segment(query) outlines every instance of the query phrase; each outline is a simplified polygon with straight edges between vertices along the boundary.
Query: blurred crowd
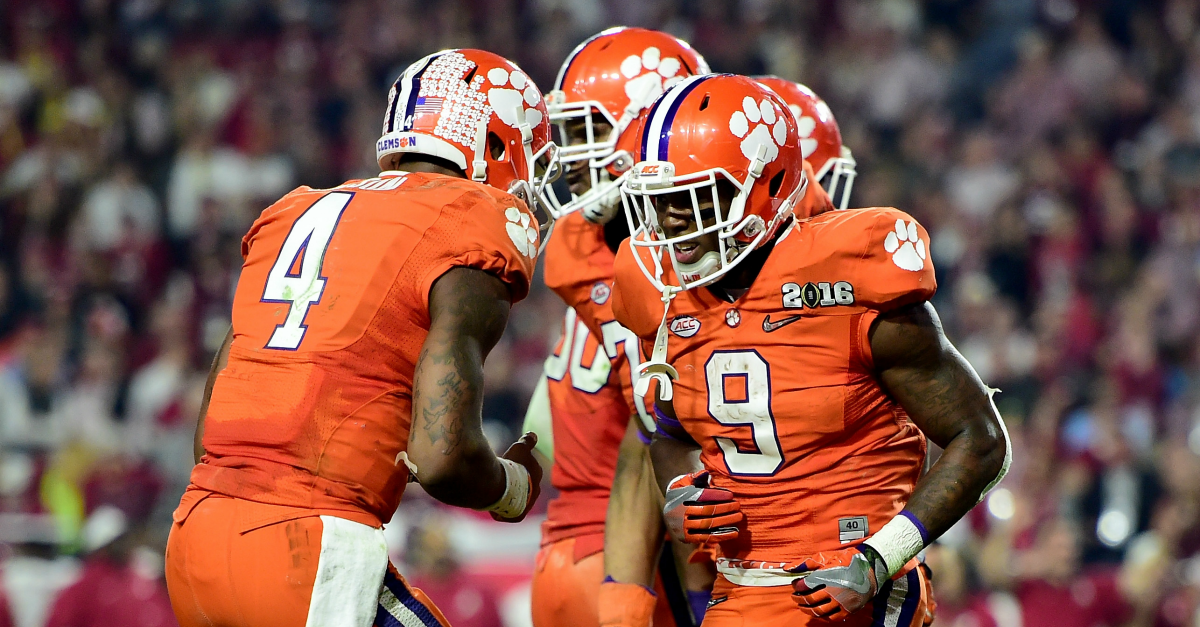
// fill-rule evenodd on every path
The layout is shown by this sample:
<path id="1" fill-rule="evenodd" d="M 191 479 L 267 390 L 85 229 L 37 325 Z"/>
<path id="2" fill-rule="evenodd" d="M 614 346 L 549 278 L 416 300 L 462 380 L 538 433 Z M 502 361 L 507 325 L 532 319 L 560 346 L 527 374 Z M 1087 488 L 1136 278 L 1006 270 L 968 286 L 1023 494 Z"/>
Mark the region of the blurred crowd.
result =
<path id="1" fill-rule="evenodd" d="M 262 209 L 299 183 L 320 188 L 378 172 L 373 153 L 389 84 L 408 63 L 438 48 L 481 47 L 515 59 L 547 91 L 562 60 L 581 39 L 614 23 L 660 28 L 689 40 L 717 71 L 777 75 L 809 84 L 830 103 L 859 165 L 852 206 L 897 205 L 928 227 L 940 288 L 935 302 L 950 336 L 997 394 L 1016 454 L 1009 478 L 928 554 L 940 605 L 938 624 L 952 627 L 1199 626 L 1200 602 L 1200 4 L 1195 0 L 443 0 L 10 0 L 0 4 L 0 627 L 173 625 L 161 580 L 161 546 L 191 466 L 191 436 L 208 365 L 227 328 L 242 234 Z M 517 428 L 564 306 L 543 287 L 515 309 L 505 339 L 487 362 L 489 431 L 501 442 Z M 421 514 L 409 528 L 406 560 L 442 606 L 455 608 L 458 627 L 520 624 L 500 603 L 497 587 L 468 568 L 472 555 L 435 515 Z M 531 569 L 531 550 L 498 558 Z"/>

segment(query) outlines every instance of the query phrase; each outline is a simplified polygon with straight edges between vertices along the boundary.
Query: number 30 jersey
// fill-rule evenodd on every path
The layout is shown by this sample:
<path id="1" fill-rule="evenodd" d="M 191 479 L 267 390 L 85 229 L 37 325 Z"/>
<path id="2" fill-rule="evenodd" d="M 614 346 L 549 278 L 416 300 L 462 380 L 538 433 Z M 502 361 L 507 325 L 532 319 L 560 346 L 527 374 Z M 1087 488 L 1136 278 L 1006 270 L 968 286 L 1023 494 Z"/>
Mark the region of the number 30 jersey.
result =
<path id="1" fill-rule="evenodd" d="M 543 255 L 545 283 L 569 305 L 564 319 L 562 336 L 545 366 L 555 453 L 551 482 L 560 493 L 549 504 L 543 531 L 543 545 L 574 537 L 577 560 L 602 550 L 607 505 L 615 473 L 620 444 L 632 415 L 652 426 L 642 398 L 633 396 L 632 366 L 640 362 L 637 337 L 615 321 L 610 304 L 614 255 L 604 239 L 603 227 L 587 221 L 581 212 L 574 212 L 557 221 Z"/>
<path id="2" fill-rule="evenodd" d="M 410 474 L 401 455 L 405 451 L 411 424 L 412 381 L 415 365 L 429 328 L 428 295 L 433 282 L 452 267 L 473 267 L 492 273 L 508 285 L 514 303 L 527 295 L 538 245 L 536 224 L 522 202 L 489 186 L 443 175 L 389 172 L 377 178 L 348 182 L 334 189 L 297 188 L 263 212 L 242 241 L 244 263 L 233 303 L 233 339 L 227 367 L 217 376 L 202 435 L 206 454 L 190 478 L 196 488 L 259 502 L 308 508 L 375 526 L 391 518 Z"/>
<path id="3" fill-rule="evenodd" d="M 936 288 L 926 232 L 910 216 L 894 209 L 873 208 L 830 212 L 796 222 L 779 238 L 750 290 L 732 304 L 717 298 L 706 287 L 682 292 L 670 303 L 668 360 L 678 371 L 672 406 L 684 428 L 702 447 L 701 459 L 717 486 L 732 491 L 744 512 L 746 529 L 736 541 L 721 544 L 719 569 L 735 583 L 754 585 L 756 575 L 744 575 L 745 570 L 802 559 L 864 539 L 897 514 L 909 499 L 923 465 L 926 445 L 920 431 L 875 379 L 867 332 L 880 312 L 931 298 Z M 626 244 L 617 254 L 613 304 L 616 318 L 646 341 L 653 341 L 664 307 Z"/>

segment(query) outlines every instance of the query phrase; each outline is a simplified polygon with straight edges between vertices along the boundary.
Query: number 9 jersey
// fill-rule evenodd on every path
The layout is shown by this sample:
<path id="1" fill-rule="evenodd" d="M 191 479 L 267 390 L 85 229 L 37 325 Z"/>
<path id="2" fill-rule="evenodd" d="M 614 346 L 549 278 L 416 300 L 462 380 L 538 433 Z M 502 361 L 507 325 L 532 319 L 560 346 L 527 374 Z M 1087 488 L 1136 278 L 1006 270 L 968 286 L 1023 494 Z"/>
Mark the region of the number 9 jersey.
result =
<path id="1" fill-rule="evenodd" d="M 735 585 L 782 585 L 791 580 L 776 578 L 778 565 L 863 540 L 898 513 L 909 498 L 923 466 L 925 439 L 901 408 L 883 390 L 875 378 L 868 333 L 880 312 L 931 298 L 936 288 L 926 233 L 911 217 L 897 210 L 876 208 L 827 212 L 808 219 L 797 219 L 778 239 L 749 291 L 732 303 L 718 298 L 705 287 L 679 292 L 670 303 L 667 361 L 678 371 L 672 404 L 679 422 L 702 448 L 701 460 L 712 476 L 714 486 L 732 491 L 744 512 L 746 527 L 737 540 L 720 544 L 719 570 Z M 664 314 L 660 295 L 641 271 L 628 244 L 617 253 L 613 305 L 617 319 L 647 342 L 652 342 Z"/>
<path id="2" fill-rule="evenodd" d="M 348 182 L 334 189 L 297 188 L 262 213 L 241 243 L 245 261 L 233 301 L 233 337 L 228 364 L 216 379 L 202 437 L 206 454 L 191 475 L 194 488 L 259 502 L 312 509 L 376 527 L 390 519 L 410 476 L 403 457 L 411 424 L 412 377 L 429 326 L 428 295 L 433 282 L 452 267 L 473 267 L 492 273 L 508 285 L 513 303 L 526 297 L 538 248 L 537 224 L 523 202 L 490 186 L 436 174 L 386 172 L 377 178 Z"/>

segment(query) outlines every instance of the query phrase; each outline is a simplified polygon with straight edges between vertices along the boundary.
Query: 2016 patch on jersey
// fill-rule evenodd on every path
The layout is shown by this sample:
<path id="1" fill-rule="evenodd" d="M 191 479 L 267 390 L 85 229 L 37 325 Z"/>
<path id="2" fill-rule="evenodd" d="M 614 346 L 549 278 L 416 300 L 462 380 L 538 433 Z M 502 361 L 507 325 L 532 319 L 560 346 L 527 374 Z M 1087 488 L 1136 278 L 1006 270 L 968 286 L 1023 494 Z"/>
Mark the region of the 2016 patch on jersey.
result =
<path id="1" fill-rule="evenodd" d="M 783 308 L 806 308 L 813 309 L 818 307 L 841 306 L 853 305 L 855 301 L 854 288 L 850 283 L 845 281 L 831 282 L 809 282 L 802 285 L 792 282 L 783 284 L 782 290 Z"/>

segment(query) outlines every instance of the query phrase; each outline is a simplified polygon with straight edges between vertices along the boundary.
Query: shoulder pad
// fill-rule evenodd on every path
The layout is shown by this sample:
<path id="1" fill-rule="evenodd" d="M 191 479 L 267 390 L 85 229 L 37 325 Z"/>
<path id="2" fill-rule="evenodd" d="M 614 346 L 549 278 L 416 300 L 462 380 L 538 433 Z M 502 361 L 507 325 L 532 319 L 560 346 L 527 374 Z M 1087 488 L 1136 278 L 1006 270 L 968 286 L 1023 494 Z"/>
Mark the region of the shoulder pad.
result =
<path id="1" fill-rule="evenodd" d="M 814 246 L 825 257 L 850 273 L 857 304 L 879 310 L 887 310 L 915 302 L 929 300 L 936 291 L 936 281 L 929 245 L 930 239 L 925 229 L 908 214 L 893 208 L 868 208 L 835 211 L 820 215 L 811 221 Z"/>
<path id="2" fill-rule="evenodd" d="M 607 259 L 608 249 L 600 227 L 587 221 L 581 212 L 576 212 L 556 221 L 543 253 L 543 277 L 545 284 L 571 307 L 593 300 L 593 288 L 600 282 L 611 282 L 611 258 Z"/>

